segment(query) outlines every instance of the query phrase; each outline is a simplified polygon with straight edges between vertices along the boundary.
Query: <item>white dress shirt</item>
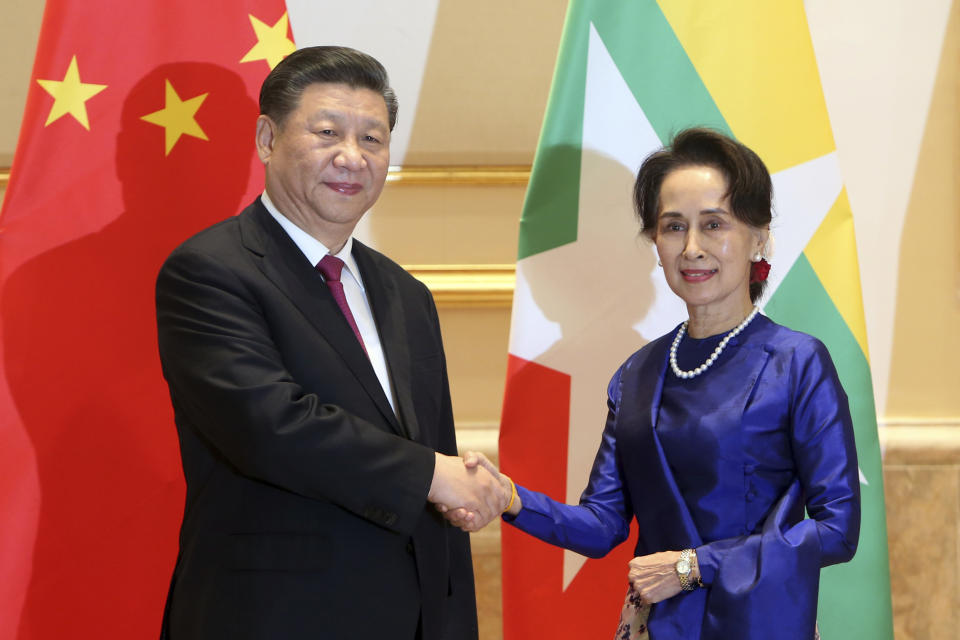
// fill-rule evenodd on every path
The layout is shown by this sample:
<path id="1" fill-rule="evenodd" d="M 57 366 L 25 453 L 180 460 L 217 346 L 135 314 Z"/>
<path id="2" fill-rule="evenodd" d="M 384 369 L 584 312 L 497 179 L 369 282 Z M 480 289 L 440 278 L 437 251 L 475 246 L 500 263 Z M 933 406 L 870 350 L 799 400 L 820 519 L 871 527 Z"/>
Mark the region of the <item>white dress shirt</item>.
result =
<path id="1" fill-rule="evenodd" d="M 341 281 L 347 302 L 361 335 L 368 356 L 387 398 L 396 413 L 396 407 L 383 350 L 359 270 L 352 254 L 352 246 L 353 240 L 352 235 L 335 256 L 343 261 L 345 266 L 341 275 Z M 307 258 L 312 265 L 316 265 L 330 252 L 321 242 L 314 238 L 278 211 L 264 190 L 261 199 L 266 209 L 277 221 Z"/>

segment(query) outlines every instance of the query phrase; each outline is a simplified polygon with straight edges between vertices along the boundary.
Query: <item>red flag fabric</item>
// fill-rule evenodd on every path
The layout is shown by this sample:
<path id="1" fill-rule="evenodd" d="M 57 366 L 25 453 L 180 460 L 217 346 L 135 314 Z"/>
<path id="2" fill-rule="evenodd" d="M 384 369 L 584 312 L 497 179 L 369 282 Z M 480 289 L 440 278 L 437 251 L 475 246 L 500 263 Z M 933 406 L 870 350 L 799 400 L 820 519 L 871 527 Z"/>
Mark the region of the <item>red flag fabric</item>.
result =
<path id="1" fill-rule="evenodd" d="M 638 532 L 633 522 L 628 543 L 621 544 L 602 559 L 588 561 L 566 590 L 563 583 L 563 549 L 548 545 L 510 526 L 502 526 L 503 600 L 504 640 L 536 638 L 603 638 L 603 630 L 610 629 L 608 637 L 613 635 L 627 587 L 626 574 Z M 500 441 L 500 465 L 518 484 L 537 489 L 560 501 L 566 497 L 566 467 L 558 462 L 567 460 L 571 380 L 570 375 L 510 354 L 508 358 L 507 389 L 504 400 Z M 551 398 L 549 403 L 531 402 L 530 398 Z"/>
<path id="2" fill-rule="evenodd" d="M 154 278 L 165 256 L 190 234 L 234 214 L 262 188 L 262 170 L 253 150 L 256 96 L 264 76 L 293 46 L 283 0 L 156 0 L 122 4 L 108 0 L 47 0 L 26 110 L 0 221 L 0 573 L 0 640 L 157 637 L 176 552 L 184 490 L 172 413 L 157 357 L 153 296 Z"/>

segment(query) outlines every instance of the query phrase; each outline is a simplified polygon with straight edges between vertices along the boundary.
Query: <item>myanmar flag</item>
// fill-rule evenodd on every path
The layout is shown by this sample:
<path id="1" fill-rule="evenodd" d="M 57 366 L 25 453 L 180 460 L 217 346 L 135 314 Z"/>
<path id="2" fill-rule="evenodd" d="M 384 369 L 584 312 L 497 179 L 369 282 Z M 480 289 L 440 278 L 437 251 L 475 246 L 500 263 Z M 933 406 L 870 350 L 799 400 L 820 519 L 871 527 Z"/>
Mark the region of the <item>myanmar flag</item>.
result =
<path id="1" fill-rule="evenodd" d="M 588 477 L 606 416 L 606 383 L 626 356 L 687 318 L 684 304 L 667 288 L 651 245 L 639 238 L 632 208 L 632 183 L 642 159 L 686 126 L 709 126 L 735 137 L 759 153 L 773 175 L 775 198 L 773 229 L 777 244 L 763 311 L 779 323 L 820 337 L 830 351 L 851 403 L 861 470 L 863 517 L 859 551 L 852 562 L 822 571 L 818 620 L 825 640 L 893 638 L 881 467 L 851 212 L 844 189 L 802 2 L 798 0 L 721 2 L 709 0 L 571 0 L 549 101 L 522 216 L 506 390 L 500 441 L 501 465 L 520 482 L 565 502 L 576 503 Z M 627 584 L 626 573 L 636 536 L 601 560 L 590 560 L 546 545 L 508 526 L 503 529 L 504 638 L 595 638 L 613 634 Z"/>
<path id="2" fill-rule="evenodd" d="M 167 254 L 192 233 L 234 214 L 262 188 L 262 170 L 253 150 L 258 88 L 271 67 L 294 49 L 283 0 L 145 0 L 119 3 L 111 0 L 47 0 L 23 123 L 0 221 L 0 573 L 0 640 L 156 638 L 177 550 L 177 530 L 185 500 L 173 416 L 157 355 L 153 293 L 156 274 Z"/>

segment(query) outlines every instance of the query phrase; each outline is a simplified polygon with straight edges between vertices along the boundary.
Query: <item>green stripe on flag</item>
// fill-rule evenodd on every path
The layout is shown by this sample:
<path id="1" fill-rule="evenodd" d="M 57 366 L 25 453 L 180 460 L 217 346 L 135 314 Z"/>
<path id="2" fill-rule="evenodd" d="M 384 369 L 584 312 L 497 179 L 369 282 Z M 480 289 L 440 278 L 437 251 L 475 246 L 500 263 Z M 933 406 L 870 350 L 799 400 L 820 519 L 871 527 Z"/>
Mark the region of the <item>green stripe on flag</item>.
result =
<path id="1" fill-rule="evenodd" d="M 883 478 L 869 365 L 860 346 L 818 278 L 805 255 L 801 254 L 765 308 L 767 315 L 788 327 L 817 337 L 826 345 L 836 366 L 840 380 L 848 396 L 855 431 L 859 464 L 868 485 L 861 484 L 862 510 L 860 543 L 853 562 L 826 568 L 822 571 L 818 616 L 823 638 L 890 638 L 892 611 L 889 587 L 889 568 L 883 490 Z"/>
<path id="2" fill-rule="evenodd" d="M 604 0 L 570 3 L 542 130 L 520 221 L 518 261 L 577 240 L 584 105 L 589 41 L 589 24 L 593 24 L 616 64 L 618 69 L 662 142 L 666 142 L 677 130 L 692 126 L 708 126 L 733 135 L 660 8 L 654 0 L 626 3 L 612 13 Z"/>
<path id="3" fill-rule="evenodd" d="M 731 12 L 710 1 L 682 2 L 682 11 L 673 11 L 667 0 L 571 0 L 544 122 L 520 224 L 519 260 L 578 241 L 581 191 L 580 184 L 584 144 L 608 144 L 617 137 L 631 136 L 623 122 L 610 121 L 613 131 L 598 131 L 597 142 L 584 140 L 584 121 L 590 55 L 591 29 L 595 31 L 640 109 L 661 144 L 685 127 L 704 126 L 735 135 L 676 34 L 683 33 L 688 45 L 710 43 L 704 50 L 727 49 L 730 55 L 775 56 L 779 51 L 764 41 L 740 38 L 728 43 L 724 20 L 736 20 L 749 6 Z M 852 563 L 826 568 L 822 573 L 819 607 L 820 624 L 826 639 L 847 638 L 892 639 L 892 627 L 882 472 L 868 359 L 806 258 L 802 253 L 765 309 L 771 317 L 787 326 L 814 335 L 827 345 L 850 401 L 860 466 L 868 484 L 862 486 L 862 525 L 858 552 Z M 598 99 L 629 100 L 617 78 L 612 87 L 591 76 L 589 86 L 599 92 Z M 766 89 L 781 91 L 820 91 L 810 84 L 799 87 L 751 87 L 761 96 Z M 614 149 L 586 149 L 589 153 L 604 156 L 623 152 L 616 144 Z M 792 17 L 802 16 L 802 0 L 793 0 Z M 646 141 L 654 143 L 645 123 L 637 121 Z M 597 60 L 603 82 L 610 67 Z M 808 123 L 788 121 L 784 125 L 802 130 Z M 584 220 L 584 228 L 603 222 L 598 214 L 596 220 Z M 633 104 L 623 106 L 622 113 L 636 114 Z M 676 32 L 666 15 L 678 20 Z M 524 611 L 531 613 L 534 603 L 526 602 Z M 533 278 L 531 290 L 544 286 Z M 761 6 L 764 0 L 752 0 L 754 8 Z M 710 84 L 718 92 L 726 86 Z M 578 369 L 571 376 L 586 375 Z"/>
<path id="4" fill-rule="evenodd" d="M 695 126 L 711 127 L 732 136 L 729 127 L 658 4 L 653 0 L 619 3 L 616 11 L 610 11 L 609 3 L 604 0 L 591 1 L 591 20 L 621 73 L 662 143 L 666 143 L 680 129 Z"/>
<path id="5" fill-rule="evenodd" d="M 535 254 L 575 241 L 577 236 L 577 229 L 585 84 L 589 31 L 583 13 L 586 7 L 585 3 L 572 3 L 568 10 L 544 121 L 527 191 L 520 223 L 518 261 Z"/>

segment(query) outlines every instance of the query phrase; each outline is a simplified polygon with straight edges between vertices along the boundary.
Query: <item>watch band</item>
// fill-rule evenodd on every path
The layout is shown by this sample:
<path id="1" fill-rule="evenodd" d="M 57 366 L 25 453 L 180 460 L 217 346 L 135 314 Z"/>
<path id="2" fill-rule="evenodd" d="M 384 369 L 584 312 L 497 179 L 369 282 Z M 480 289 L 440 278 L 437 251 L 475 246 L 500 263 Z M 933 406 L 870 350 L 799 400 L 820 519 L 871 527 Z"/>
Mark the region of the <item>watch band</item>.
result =
<path id="1" fill-rule="evenodd" d="M 676 564 L 676 570 L 682 591 L 691 591 L 697 588 L 699 581 L 694 581 L 690 579 L 692 571 L 692 559 L 696 557 L 693 549 L 685 549 L 681 551 L 679 559 Z"/>

